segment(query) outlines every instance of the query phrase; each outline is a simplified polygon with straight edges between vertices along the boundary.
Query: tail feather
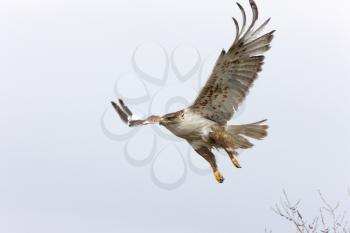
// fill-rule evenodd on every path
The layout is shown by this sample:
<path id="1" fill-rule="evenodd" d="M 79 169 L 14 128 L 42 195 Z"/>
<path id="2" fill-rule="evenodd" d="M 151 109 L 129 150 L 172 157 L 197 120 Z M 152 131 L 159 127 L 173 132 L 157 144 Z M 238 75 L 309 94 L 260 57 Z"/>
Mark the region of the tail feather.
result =
<path id="1" fill-rule="evenodd" d="M 238 134 L 231 134 L 232 137 L 234 141 L 234 145 L 238 146 L 239 148 L 246 149 L 250 148 L 254 146 L 254 144 L 252 144 L 249 140 L 242 136 Z"/>
<path id="2" fill-rule="evenodd" d="M 267 121 L 266 119 L 264 120 L 253 123 L 241 125 L 230 125 L 227 130 L 231 135 L 236 136 L 241 136 L 241 135 L 260 140 L 267 136 L 267 132 L 268 126 L 269 125 L 263 124 L 261 124 Z"/>

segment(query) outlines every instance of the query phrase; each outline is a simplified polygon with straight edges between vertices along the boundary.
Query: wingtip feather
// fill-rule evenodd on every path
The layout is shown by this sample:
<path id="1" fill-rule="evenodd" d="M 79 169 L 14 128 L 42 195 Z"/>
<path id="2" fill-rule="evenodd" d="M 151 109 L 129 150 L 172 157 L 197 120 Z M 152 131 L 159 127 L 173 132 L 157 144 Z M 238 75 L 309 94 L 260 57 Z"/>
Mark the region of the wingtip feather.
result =
<path id="1" fill-rule="evenodd" d="M 111 103 L 114 108 L 121 119 L 124 123 L 127 123 L 128 121 L 128 117 L 127 115 L 115 102 L 111 101 Z"/>
<path id="2" fill-rule="evenodd" d="M 254 0 L 249 0 L 249 2 L 253 12 L 253 19 L 257 20 L 258 19 L 259 11 L 258 13 L 258 8 Z"/>

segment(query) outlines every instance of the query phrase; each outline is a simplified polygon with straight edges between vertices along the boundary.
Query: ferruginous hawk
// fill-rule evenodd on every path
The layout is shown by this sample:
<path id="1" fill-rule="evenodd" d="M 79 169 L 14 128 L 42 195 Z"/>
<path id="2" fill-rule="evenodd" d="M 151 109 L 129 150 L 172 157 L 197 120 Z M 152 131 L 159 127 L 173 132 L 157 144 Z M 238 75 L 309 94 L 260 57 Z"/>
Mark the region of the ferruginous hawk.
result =
<path id="1" fill-rule="evenodd" d="M 241 125 L 227 125 L 227 123 L 233 116 L 235 112 L 244 99 L 262 67 L 264 59 L 263 53 L 269 50 L 273 36 L 274 30 L 262 35 L 259 34 L 271 19 L 268 19 L 258 27 L 254 27 L 258 17 L 258 10 L 254 0 L 249 1 L 252 11 L 252 21 L 246 29 L 246 14 L 242 6 L 238 2 L 237 4 L 242 14 L 242 25 L 241 30 L 236 19 L 233 18 L 236 30 L 236 36 L 234 42 L 227 52 L 223 49 L 218 58 L 212 73 L 196 99 L 192 105 L 182 110 L 160 116 L 151 116 L 142 120 L 138 120 L 132 119 L 133 114 L 121 99 L 112 103 L 120 118 L 131 127 L 149 124 L 159 124 L 165 127 L 177 136 L 186 140 L 193 148 L 197 153 L 210 163 L 212 169 L 216 180 L 221 184 L 224 179 L 217 167 L 215 157 L 212 151 L 213 148 L 224 149 L 235 167 L 239 168 L 241 167 L 237 159 L 237 149 L 245 149 L 250 148 L 254 145 L 246 138 L 262 139 L 267 136 L 267 127 L 264 120 L 253 123 Z"/>

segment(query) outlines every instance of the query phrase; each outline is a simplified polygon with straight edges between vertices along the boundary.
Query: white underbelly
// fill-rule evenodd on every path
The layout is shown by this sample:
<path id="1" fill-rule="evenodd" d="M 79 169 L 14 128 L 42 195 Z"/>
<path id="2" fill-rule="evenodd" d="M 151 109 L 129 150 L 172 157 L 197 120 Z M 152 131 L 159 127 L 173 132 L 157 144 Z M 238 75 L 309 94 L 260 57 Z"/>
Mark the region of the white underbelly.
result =
<path id="1" fill-rule="evenodd" d="M 191 112 L 185 112 L 184 119 L 184 120 L 179 123 L 170 125 L 167 126 L 168 130 L 169 130 L 177 136 L 191 141 L 196 140 L 202 140 L 207 141 L 209 133 L 211 132 L 211 128 L 212 126 L 217 124 L 217 123 L 209 120 L 197 114 L 195 114 Z"/>

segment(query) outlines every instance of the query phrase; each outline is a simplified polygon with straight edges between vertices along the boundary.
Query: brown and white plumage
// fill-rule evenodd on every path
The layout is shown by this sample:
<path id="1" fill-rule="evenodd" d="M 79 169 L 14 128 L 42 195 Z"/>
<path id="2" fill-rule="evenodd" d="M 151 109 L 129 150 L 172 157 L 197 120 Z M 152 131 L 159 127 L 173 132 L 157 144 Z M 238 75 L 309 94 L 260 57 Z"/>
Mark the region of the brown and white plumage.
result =
<path id="1" fill-rule="evenodd" d="M 240 167 L 236 156 L 237 154 L 236 150 L 240 148 L 245 149 L 250 148 L 254 145 L 246 138 L 263 139 L 267 134 L 267 125 L 264 125 L 265 120 L 245 125 L 227 125 L 227 123 L 232 117 L 246 96 L 261 69 L 264 59 L 263 53 L 267 51 L 273 38 L 274 30 L 260 36 L 260 33 L 271 19 L 267 20 L 258 27 L 255 28 L 256 22 L 258 18 L 258 10 L 254 0 L 249 0 L 252 11 L 252 20 L 246 30 L 246 14 L 242 6 L 238 2 L 237 4 L 242 14 L 242 28 L 240 29 L 237 19 L 233 18 L 234 24 L 236 28 L 236 36 L 234 42 L 227 52 L 223 49 L 207 82 L 192 105 L 185 109 L 173 113 L 169 113 L 161 117 L 157 116 L 151 116 L 143 120 L 136 120 L 132 119 L 132 113 L 122 100 L 119 100 L 118 104 L 112 102 L 113 106 L 116 110 L 121 119 L 131 127 L 142 125 L 159 123 L 164 126 L 174 134 L 188 141 L 192 146 L 196 152 L 209 162 L 213 170 L 216 180 L 221 183 L 223 178 L 217 167 L 214 154 L 211 152 L 212 148 L 222 148 L 227 152 L 231 160 L 236 167 Z"/>
<path id="2" fill-rule="evenodd" d="M 273 31 L 256 38 L 259 33 L 269 21 L 269 19 L 264 22 L 261 26 L 254 30 L 254 26 L 258 17 L 258 11 L 254 1 L 250 1 L 253 13 L 253 19 L 247 30 L 245 31 L 246 14 L 242 6 L 237 3 L 243 15 L 243 26 L 241 31 L 235 18 L 234 19 L 236 30 L 236 37 L 234 42 L 227 53 L 223 49 L 217 61 L 212 73 L 207 82 L 192 106 L 191 109 L 198 112 L 205 117 L 221 124 L 226 124 L 231 118 L 239 106 L 246 96 L 249 90 L 261 69 L 264 59 L 261 54 L 270 48 L 270 43 L 273 38 Z"/>

